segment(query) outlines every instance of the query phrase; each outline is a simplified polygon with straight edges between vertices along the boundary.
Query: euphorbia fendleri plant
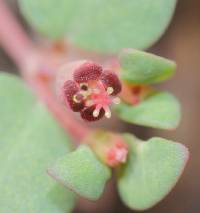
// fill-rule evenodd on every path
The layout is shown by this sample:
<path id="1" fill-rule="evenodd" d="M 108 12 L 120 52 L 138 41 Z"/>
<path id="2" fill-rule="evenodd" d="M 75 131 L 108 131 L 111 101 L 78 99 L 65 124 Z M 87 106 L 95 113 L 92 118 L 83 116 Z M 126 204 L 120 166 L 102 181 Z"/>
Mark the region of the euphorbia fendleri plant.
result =
<path id="1" fill-rule="evenodd" d="M 85 29 L 79 28 L 79 33 L 68 27 L 70 20 L 76 25 L 71 14 L 70 18 L 61 10 L 61 16 L 67 16 L 66 27 L 74 37 L 73 42 L 87 49 L 108 53 L 118 53 L 113 65 L 113 55 L 108 57 L 105 64 L 91 58 L 69 61 L 65 49 L 64 42 L 51 41 L 51 48 L 39 43 L 35 44 L 26 34 L 8 9 L 5 3 L 0 0 L 0 44 L 17 65 L 26 84 L 16 76 L 1 72 L 0 77 L 0 111 L 1 115 L 0 128 L 1 149 L 0 154 L 2 169 L 0 177 L 0 212 L 42 212 L 71 212 L 75 205 L 76 197 L 80 196 L 93 201 L 98 200 L 101 196 L 108 181 L 112 176 L 112 170 L 116 175 L 118 193 L 125 205 L 134 210 L 144 210 L 152 207 L 166 196 L 175 185 L 182 173 L 187 162 L 189 153 L 186 147 L 179 143 L 159 137 L 154 137 L 144 141 L 129 133 L 122 133 L 109 131 L 103 127 L 98 129 L 90 128 L 88 124 L 112 118 L 112 111 L 124 121 L 133 124 L 168 130 L 176 129 L 180 121 L 180 105 L 176 98 L 168 92 L 155 89 L 153 85 L 168 79 L 175 73 L 176 65 L 174 61 L 140 50 L 133 49 L 136 47 L 141 48 L 149 46 L 159 37 L 164 29 L 152 27 L 149 32 L 149 36 L 139 36 L 139 32 L 134 33 L 133 40 L 123 34 L 123 30 L 113 28 L 107 35 L 110 39 L 113 32 L 121 36 L 113 41 L 104 40 L 104 34 L 94 28 L 94 37 L 90 39 L 85 37 L 91 30 L 89 26 L 85 25 Z M 52 16 L 54 27 L 45 21 L 51 13 L 53 2 L 43 3 L 36 1 L 26 1 L 20 0 L 20 6 L 27 19 L 39 31 L 49 36 L 61 41 L 66 31 L 64 23 L 58 24 L 59 20 Z M 153 17 L 157 15 L 165 29 L 172 14 L 176 1 L 172 0 L 168 3 L 150 3 L 156 6 L 166 8 L 163 12 L 154 14 L 154 10 L 150 10 L 149 23 L 156 21 Z M 124 3 L 127 7 L 117 4 L 115 9 L 127 10 L 127 16 L 124 14 L 124 22 L 130 23 L 129 6 L 134 8 L 138 5 L 136 0 L 132 4 Z M 39 23 L 34 11 L 41 12 L 42 5 L 46 16 L 39 16 L 44 21 Z M 138 6 L 138 15 L 143 20 L 145 10 L 142 6 Z M 72 6 L 74 2 L 67 2 L 59 1 L 63 7 Z M 95 8 L 95 4 L 91 1 L 87 1 L 91 8 Z M 113 17 L 112 24 L 120 20 Z M 130 41 L 130 48 L 122 48 L 127 46 Z M 34 12 L 29 14 L 31 7 Z M 48 26 L 43 28 L 45 22 Z M 72 145 L 73 140 L 77 146 Z M 136 20 L 135 27 L 139 24 Z M 83 22 L 87 22 L 84 18 Z"/>

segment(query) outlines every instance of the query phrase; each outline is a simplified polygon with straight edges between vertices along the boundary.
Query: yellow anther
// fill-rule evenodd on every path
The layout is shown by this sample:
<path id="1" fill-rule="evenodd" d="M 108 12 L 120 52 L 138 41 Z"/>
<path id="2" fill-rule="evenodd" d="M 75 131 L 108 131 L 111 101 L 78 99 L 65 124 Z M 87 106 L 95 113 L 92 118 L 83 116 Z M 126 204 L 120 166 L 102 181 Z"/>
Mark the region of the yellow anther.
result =
<path id="1" fill-rule="evenodd" d="M 111 95 L 113 93 L 114 89 L 112 87 L 108 87 L 107 90 L 106 90 L 109 95 Z"/>
<path id="2" fill-rule="evenodd" d="M 82 100 L 78 99 L 78 95 L 77 94 L 73 96 L 73 101 L 76 103 L 80 103 L 81 101 Z"/>
<path id="3" fill-rule="evenodd" d="M 115 104 L 120 104 L 121 101 L 119 97 L 116 97 L 112 99 L 112 102 Z"/>

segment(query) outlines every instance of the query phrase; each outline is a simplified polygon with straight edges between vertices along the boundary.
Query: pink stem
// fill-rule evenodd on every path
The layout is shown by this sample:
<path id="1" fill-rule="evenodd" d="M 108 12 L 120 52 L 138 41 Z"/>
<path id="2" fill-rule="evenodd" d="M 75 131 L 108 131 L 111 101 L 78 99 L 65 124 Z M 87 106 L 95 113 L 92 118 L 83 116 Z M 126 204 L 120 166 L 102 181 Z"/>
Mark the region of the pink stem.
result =
<path id="1" fill-rule="evenodd" d="M 25 62 L 25 60 L 32 52 L 34 48 L 34 46 L 30 40 L 23 31 L 23 30 L 20 25 L 16 22 L 15 18 L 11 13 L 8 8 L 5 4 L 3 0 L 0 0 L 0 39 L 1 45 L 6 51 L 18 66 L 23 67 Z"/>
<path id="2" fill-rule="evenodd" d="M 90 129 L 76 121 L 71 114 L 66 111 L 57 101 L 51 91 L 49 87 L 46 83 L 28 72 L 28 68 L 27 63 L 30 62 L 30 58 L 35 55 L 38 51 L 36 47 L 26 34 L 6 5 L 3 0 L 0 0 L 0 44 L 8 54 L 14 61 L 19 68 L 21 73 L 34 90 L 39 98 L 45 103 L 54 116 L 59 122 L 62 127 L 72 135 L 75 139 L 80 140 L 87 135 Z"/>

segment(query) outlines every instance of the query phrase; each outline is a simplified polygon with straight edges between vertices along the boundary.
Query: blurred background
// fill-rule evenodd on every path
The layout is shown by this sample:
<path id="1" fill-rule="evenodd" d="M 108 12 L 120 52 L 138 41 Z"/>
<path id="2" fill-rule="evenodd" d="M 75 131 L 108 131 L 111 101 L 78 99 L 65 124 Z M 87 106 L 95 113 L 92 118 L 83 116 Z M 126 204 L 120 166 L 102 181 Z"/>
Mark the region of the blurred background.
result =
<path id="1" fill-rule="evenodd" d="M 115 118 L 111 121 L 113 123 L 107 123 L 106 125 L 118 130 L 125 130 L 133 132 L 141 138 L 146 139 L 153 136 L 160 136 L 180 142 L 184 144 L 189 148 L 191 155 L 189 163 L 181 179 L 175 188 L 163 201 L 153 208 L 144 212 L 151 213 L 200 213 L 200 207 L 200 143 L 197 138 L 200 138 L 200 129 L 199 125 L 200 121 L 200 40 L 200 0 L 179 0 L 174 17 L 168 29 L 165 34 L 149 51 L 153 52 L 159 55 L 170 58 L 176 61 L 178 65 L 178 70 L 176 76 L 161 85 L 162 89 L 167 89 L 176 95 L 182 103 L 182 113 L 183 115 L 181 125 L 174 131 L 169 131 L 157 130 L 129 125 L 120 121 Z M 123 213 L 135 212 L 125 207 L 121 202 L 117 194 L 115 187 L 115 180 L 113 179 L 108 185 L 102 198 L 95 203 L 80 199 L 74 212 L 79 213 L 89 212 L 102 213 L 118 213 L 125 212 Z M 17 72 L 14 65 L 1 49 L 0 52 L 0 69 L 6 71 Z M 18 12 L 16 1 L 9 1 L 12 8 L 16 13 L 22 23 L 24 23 Z M 97 125 L 105 125 L 103 121 Z"/>

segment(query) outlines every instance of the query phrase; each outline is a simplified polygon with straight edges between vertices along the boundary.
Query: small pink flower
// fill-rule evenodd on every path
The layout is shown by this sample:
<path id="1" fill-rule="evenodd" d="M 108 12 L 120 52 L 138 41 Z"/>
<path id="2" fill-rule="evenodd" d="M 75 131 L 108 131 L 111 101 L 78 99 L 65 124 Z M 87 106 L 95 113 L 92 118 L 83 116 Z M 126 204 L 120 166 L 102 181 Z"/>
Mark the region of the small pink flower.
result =
<path id="1" fill-rule="evenodd" d="M 122 163 L 125 163 L 127 158 L 128 150 L 128 146 L 124 143 L 121 141 L 117 141 L 114 145 L 114 146 L 110 148 L 107 152 L 107 164 L 112 167 L 115 167 Z"/>
<path id="2" fill-rule="evenodd" d="M 122 88 L 121 83 L 117 75 L 113 72 L 109 70 L 103 70 L 101 66 L 96 64 L 92 62 L 85 62 L 74 70 L 73 76 L 73 80 L 68 80 L 64 82 L 63 89 L 63 95 L 64 99 L 68 104 L 71 109 L 76 112 L 80 112 L 81 116 L 84 120 L 91 121 L 95 121 L 101 119 L 105 114 L 105 117 L 110 118 L 111 116 L 110 105 L 114 103 L 115 104 L 119 103 L 120 99 L 114 96 L 120 93 Z"/>
<path id="3" fill-rule="evenodd" d="M 110 167 L 116 167 L 127 162 L 127 158 L 129 150 L 129 148 L 123 135 L 103 130 L 99 130 L 95 131 L 92 131 L 89 135 L 89 136 L 84 139 L 84 143 L 88 144 L 91 148 L 96 154 L 101 161 Z"/>

